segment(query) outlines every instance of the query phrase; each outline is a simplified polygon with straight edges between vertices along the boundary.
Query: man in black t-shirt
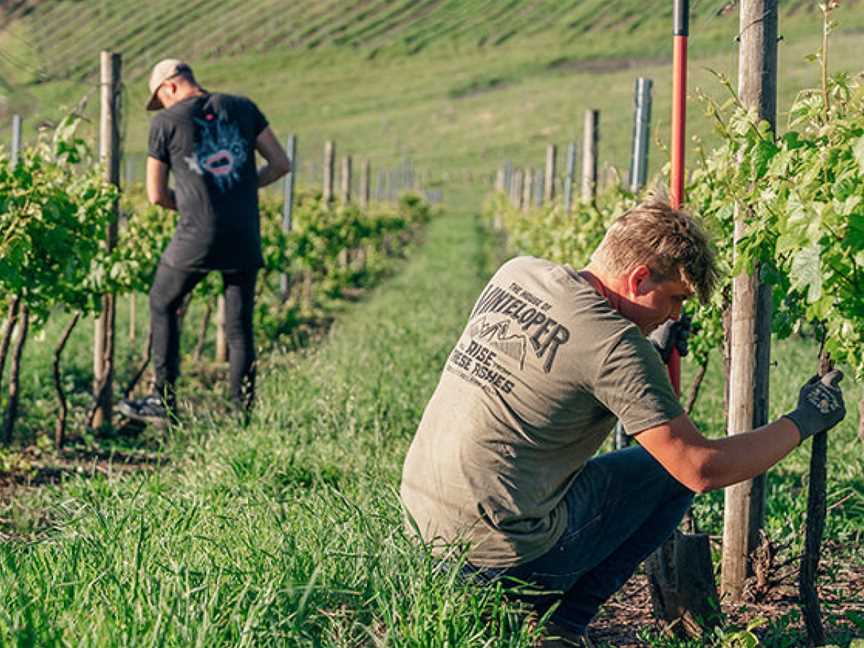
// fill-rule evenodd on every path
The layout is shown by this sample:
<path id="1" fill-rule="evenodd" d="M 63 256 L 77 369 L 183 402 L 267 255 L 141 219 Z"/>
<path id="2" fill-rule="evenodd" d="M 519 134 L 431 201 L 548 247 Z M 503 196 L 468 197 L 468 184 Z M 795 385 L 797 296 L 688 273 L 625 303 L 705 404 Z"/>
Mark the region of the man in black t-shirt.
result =
<path id="1" fill-rule="evenodd" d="M 118 409 L 127 417 L 146 422 L 163 422 L 175 406 L 175 383 L 179 373 L 179 310 L 186 296 L 211 271 L 222 272 L 226 307 L 225 326 L 229 349 L 231 395 L 235 402 L 248 410 L 254 395 L 255 354 L 252 323 L 256 277 L 262 262 L 257 188 L 270 184 L 290 171 L 291 164 L 264 116 L 252 101 L 244 97 L 208 92 L 198 84 L 189 65 L 177 59 L 165 59 L 155 66 L 150 77 L 147 110 L 161 110 L 151 121 L 147 165 L 147 192 L 150 202 L 181 213 L 176 232 L 160 260 L 150 295 L 151 345 L 155 371 L 155 393 L 140 400 L 123 400 Z M 255 151 L 267 161 L 265 166 L 256 169 Z M 169 171 L 174 173 L 175 189 L 168 188 Z"/>

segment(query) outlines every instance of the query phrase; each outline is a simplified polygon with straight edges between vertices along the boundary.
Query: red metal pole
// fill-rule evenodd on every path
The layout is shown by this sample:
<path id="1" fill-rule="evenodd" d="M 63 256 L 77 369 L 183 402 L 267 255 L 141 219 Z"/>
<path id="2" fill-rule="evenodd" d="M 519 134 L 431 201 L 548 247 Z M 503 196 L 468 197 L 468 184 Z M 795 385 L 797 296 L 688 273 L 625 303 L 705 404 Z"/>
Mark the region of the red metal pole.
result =
<path id="1" fill-rule="evenodd" d="M 689 29 L 689 0 L 674 0 L 673 59 L 672 135 L 671 156 L 670 198 L 672 207 L 680 209 L 684 196 L 684 170 L 686 123 L 687 52 Z M 681 361 L 679 353 L 674 348 L 668 363 L 671 384 L 678 395 L 681 391 Z"/>

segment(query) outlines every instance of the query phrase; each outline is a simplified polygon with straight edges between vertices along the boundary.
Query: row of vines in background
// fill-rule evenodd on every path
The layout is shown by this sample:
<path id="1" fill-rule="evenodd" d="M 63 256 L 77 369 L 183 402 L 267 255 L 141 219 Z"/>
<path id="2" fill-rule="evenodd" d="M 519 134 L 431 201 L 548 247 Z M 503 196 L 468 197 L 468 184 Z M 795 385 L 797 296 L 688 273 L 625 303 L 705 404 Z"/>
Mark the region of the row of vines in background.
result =
<path id="1" fill-rule="evenodd" d="M 760 264 L 762 279 L 773 287 L 774 302 L 773 333 L 780 339 L 813 327 L 825 333 L 825 347 L 834 359 L 849 368 L 857 381 L 864 380 L 864 85 L 846 74 L 825 79 L 825 88 L 803 91 L 791 107 L 787 130 L 775 140 L 768 126 L 742 105 L 728 79 L 718 75 L 719 81 L 729 90 L 729 98 L 723 103 L 700 97 L 719 134 L 721 144 L 710 151 L 700 144 L 686 190 L 686 206 L 712 233 L 724 279 L 708 305 L 687 304 L 697 326 L 691 344 L 695 361 L 705 367 L 711 350 L 721 348 L 724 338 L 723 319 L 731 300 L 732 275 Z M 579 266 L 585 264 L 611 222 L 638 202 L 639 197 L 613 185 L 598 195 L 595 202 L 578 202 L 568 214 L 559 203 L 526 211 L 515 208 L 501 193 L 491 197 L 486 208 L 488 218 L 505 231 L 513 250 Z M 737 253 L 733 255 L 735 206 L 745 214 L 747 227 Z"/>
<path id="2" fill-rule="evenodd" d="M 141 186 L 132 186 L 120 197 L 115 187 L 106 181 L 87 146 L 76 134 L 77 121 L 69 117 L 55 132 L 43 134 L 34 146 L 22 151 L 15 166 L 0 152 L 0 302 L 7 313 L 0 337 L 0 381 L 10 360 L 8 395 L 5 403 L 2 440 L 11 443 L 21 400 L 21 365 L 26 342 L 44 330 L 50 318 L 65 318 L 66 322 L 53 353 L 53 382 L 58 411 L 53 437 L 58 448 L 64 442 L 69 403 L 64 390 L 62 352 L 79 321 L 100 311 L 102 294 L 131 295 L 148 292 L 161 254 L 175 230 L 177 214 L 148 204 Z M 400 254 L 415 232 L 430 216 L 429 206 L 415 195 L 404 195 L 396 206 L 374 204 L 364 211 L 354 205 L 323 201 L 320 193 L 301 192 L 296 196 L 292 231 L 282 228 L 282 202 L 262 194 L 261 211 L 262 245 L 265 265 L 260 276 L 255 316 L 260 341 L 276 341 L 314 313 L 323 300 L 336 296 L 347 287 L 364 285 L 386 269 L 388 257 Z M 204 336 L 214 301 L 223 288 L 217 272 L 197 287 L 193 298 L 206 300 L 206 308 L 200 336 Z M 117 245 L 109 252 L 104 245 L 106 227 L 114 216 L 113 206 L 119 198 L 123 222 Z M 142 365 L 124 391 L 127 396 L 138 380 L 149 357 L 149 344 Z M 86 425 L 93 413 L 80 417 Z M 287 286 L 279 279 L 288 276 Z"/>

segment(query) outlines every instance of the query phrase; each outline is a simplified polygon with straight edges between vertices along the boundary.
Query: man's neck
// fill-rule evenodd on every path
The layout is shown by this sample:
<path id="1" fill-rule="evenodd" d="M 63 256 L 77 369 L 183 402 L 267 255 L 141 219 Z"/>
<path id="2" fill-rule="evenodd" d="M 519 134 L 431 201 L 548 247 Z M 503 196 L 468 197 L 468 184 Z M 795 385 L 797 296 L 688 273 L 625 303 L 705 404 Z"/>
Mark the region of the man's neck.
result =
<path id="1" fill-rule="evenodd" d="M 207 93 L 201 87 L 197 86 L 191 86 L 191 85 L 181 89 L 178 93 L 176 99 L 175 104 L 182 102 L 190 98 L 198 96 L 202 96 Z"/>
<path id="2" fill-rule="evenodd" d="M 610 280 L 594 267 L 590 265 L 578 272 L 601 296 L 605 298 L 614 309 L 623 315 L 621 307 L 623 299 L 615 289 L 615 282 Z"/>

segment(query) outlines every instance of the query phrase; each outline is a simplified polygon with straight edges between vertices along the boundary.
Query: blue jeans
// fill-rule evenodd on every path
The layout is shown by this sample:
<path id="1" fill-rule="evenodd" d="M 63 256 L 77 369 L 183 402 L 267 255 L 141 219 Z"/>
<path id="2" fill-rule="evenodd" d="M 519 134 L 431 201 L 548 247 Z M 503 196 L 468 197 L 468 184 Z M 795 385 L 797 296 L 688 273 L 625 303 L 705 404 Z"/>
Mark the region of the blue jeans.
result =
<path id="1" fill-rule="evenodd" d="M 568 517 L 567 527 L 561 538 L 547 553 L 529 562 L 505 569 L 484 568 L 468 565 L 466 571 L 486 582 L 514 579 L 527 582 L 549 593 L 527 599 L 541 612 L 560 601 L 551 619 L 570 630 L 582 632 L 604 602 L 624 585 L 641 562 L 670 537 L 691 504 L 693 493 L 677 481 L 643 448 L 637 446 L 601 455 L 588 461 L 565 495 Z"/>

